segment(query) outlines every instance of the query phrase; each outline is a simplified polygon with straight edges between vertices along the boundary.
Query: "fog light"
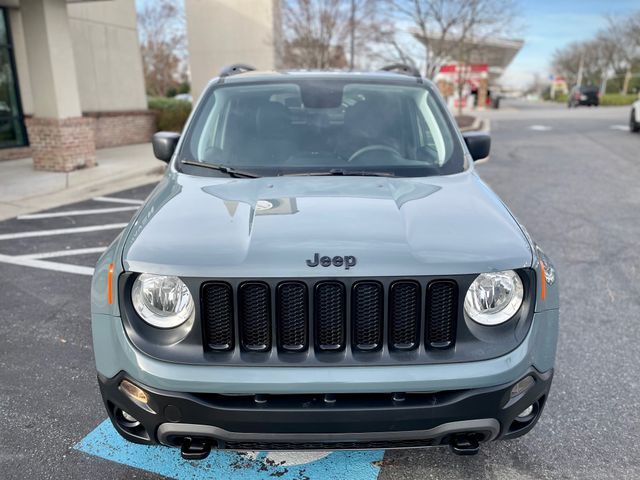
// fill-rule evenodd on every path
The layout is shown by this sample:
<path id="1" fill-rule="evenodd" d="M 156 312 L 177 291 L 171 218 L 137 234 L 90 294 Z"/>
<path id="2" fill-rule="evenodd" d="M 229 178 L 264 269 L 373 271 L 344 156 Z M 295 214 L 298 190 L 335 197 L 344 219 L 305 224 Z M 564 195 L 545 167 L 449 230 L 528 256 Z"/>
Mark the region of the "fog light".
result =
<path id="1" fill-rule="evenodd" d="M 530 405 L 517 416 L 517 418 L 521 419 L 529 416 L 533 413 L 534 407 L 533 405 Z"/>
<path id="2" fill-rule="evenodd" d="M 127 380 L 122 380 L 119 386 L 120 391 L 122 392 L 137 405 L 146 410 L 152 413 L 156 412 L 148 405 L 149 399 L 149 395 L 143 390 L 131 382 Z"/>
<path id="3" fill-rule="evenodd" d="M 527 376 L 514 385 L 514 387 L 512 388 L 510 396 L 513 398 L 518 396 L 524 393 L 528 390 L 534 385 L 535 381 L 532 376 Z"/>
<path id="4" fill-rule="evenodd" d="M 127 412 L 126 411 L 122 411 L 122 415 L 124 418 L 126 420 L 130 422 L 136 422 L 140 423 L 134 417 Z"/>
<path id="5" fill-rule="evenodd" d="M 124 410 L 117 409 L 116 414 L 118 418 L 118 423 L 122 426 L 131 429 L 138 427 L 140 423 L 137 419 Z"/>

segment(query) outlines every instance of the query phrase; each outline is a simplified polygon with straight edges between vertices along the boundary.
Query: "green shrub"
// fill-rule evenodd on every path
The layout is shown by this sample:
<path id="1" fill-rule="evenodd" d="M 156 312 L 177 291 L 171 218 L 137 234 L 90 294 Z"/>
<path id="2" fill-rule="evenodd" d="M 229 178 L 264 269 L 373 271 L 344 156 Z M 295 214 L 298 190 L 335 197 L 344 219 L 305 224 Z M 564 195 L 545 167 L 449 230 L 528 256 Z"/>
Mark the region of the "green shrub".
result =
<path id="1" fill-rule="evenodd" d="M 561 93 L 556 93 L 553 99 L 550 99 L 553 101 L 559 103 L 566 103 L 568 99 L 568 95 Z"/>
<path id="2" fill-rule="evenodd" d="M 148 100 L 148 108 L 156 113 L 157 127 L 158 131 L 172 131 L 181 132 L 184 125 L 191 111 L 192 106 L 189 102 L 162 97 L 150 97 Z"/>
<path id="3" fill-rule="evenodd" d="M 621 94 L 606 94 L 600 97 L 600 105 L 629 105 L 635 102 L 638 98 L 638 96 L 634 94 L 629 94 L 625 95 Z"/>

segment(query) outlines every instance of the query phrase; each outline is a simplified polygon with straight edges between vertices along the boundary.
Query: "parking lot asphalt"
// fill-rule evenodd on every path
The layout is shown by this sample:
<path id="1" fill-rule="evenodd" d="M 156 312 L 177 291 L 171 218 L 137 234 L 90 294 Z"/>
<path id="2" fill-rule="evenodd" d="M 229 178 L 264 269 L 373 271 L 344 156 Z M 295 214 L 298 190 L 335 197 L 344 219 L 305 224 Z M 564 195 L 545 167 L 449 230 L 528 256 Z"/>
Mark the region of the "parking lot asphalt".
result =
<path id="1" fill-rule="evenodd" d="M 640 362 L 638 315 L 640 300 L 640 137 L 624 130 L 629 110 L 621 108 L 581 109 L 538 108 L 525 110 L 514 104 L 503 112 L 490 113 L 493 143 L 491 160 L 477 171 L 503 199 L 556 264 L 561 281 L 561 330 L 556 375 L 545 413 L 534 430 L 521 439 L 484 445 L 478 457 L 456 457 L 446 449 L 386 451 L 382 460 L 367 456 L 328 456 L 322 469 L 277 470 L 266 457 L 233 454 L 222 459 L 235 467 L 232 471 L 209 463 L 207 472 L 176 469 L 177 451 L 135 450 L 131 455 L 147 461 L 148 471 L 118 463 L 117 445 L 104 443 L 104 454 L 75 446 L 101 434 L 106 414 L 100 400 L 93 361 L 89 315 L 90 272 L 96 260 L 152 189 L 151 185 L 42 212 L 37 215 L 0 222 L 0 478 L 154 478 L 186 472 L 194 478 L 327 478 L 434 479 L 640 478 L 640 419 L 640 386 L 635 369 Z M 306 465 L 302 454 L 289 454 L 285 461 Z"/>

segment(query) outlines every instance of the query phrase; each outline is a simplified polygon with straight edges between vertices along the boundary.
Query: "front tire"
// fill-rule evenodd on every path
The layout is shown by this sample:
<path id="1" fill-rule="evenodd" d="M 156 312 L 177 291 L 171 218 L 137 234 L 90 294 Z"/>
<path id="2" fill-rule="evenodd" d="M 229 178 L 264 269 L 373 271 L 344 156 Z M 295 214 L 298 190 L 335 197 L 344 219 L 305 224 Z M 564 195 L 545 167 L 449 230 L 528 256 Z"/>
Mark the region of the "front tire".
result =
<path id="1" fill-rule="evenodd" d="M 635 119 L 635 109 L 632 109 L 630 117 L 629 126 L 631 132 L 640 132 L 640 123 L 636 122 Z"/>

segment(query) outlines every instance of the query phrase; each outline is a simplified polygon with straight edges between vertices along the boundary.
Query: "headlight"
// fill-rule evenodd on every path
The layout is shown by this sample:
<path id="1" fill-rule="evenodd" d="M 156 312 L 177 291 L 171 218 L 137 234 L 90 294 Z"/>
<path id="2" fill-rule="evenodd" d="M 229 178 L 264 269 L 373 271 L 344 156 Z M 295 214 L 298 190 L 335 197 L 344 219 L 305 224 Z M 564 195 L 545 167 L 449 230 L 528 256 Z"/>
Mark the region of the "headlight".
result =
<path id="1" fill-rule="evenodd" d="M 511 270 L 499 272 L 480 274 L 474 281 L 466 293 L 464 304 L 465 312 L 476 322 L 483 325 L 497 325 L 505 322 L 514 316 L 522 304 L 524 291 L 522 282 L 518 274 Z"/>
<path id="2" fill-rule="evenodd" d="M 174 328 L 185 322 L 192 315 L 194 308 L 194 303 L 191 295 L 187 287 L 178 277 L 149 274 L 141 274 L 136 279 L 132 288 L 132 302 L 136 311 L 145 322 L 157 328 Z"/>

